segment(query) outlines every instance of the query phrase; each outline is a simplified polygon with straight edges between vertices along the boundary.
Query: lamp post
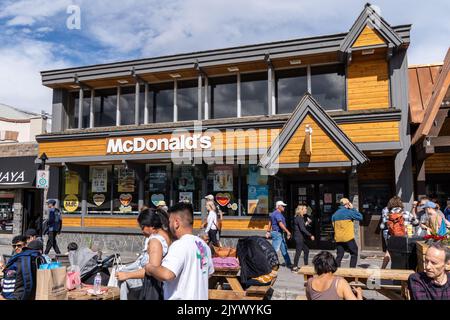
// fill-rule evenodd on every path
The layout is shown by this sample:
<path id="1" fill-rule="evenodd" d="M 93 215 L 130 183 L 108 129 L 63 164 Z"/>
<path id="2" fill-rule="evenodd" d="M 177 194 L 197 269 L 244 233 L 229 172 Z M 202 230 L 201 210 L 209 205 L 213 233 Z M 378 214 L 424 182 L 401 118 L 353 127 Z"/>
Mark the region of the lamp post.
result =
<path id="1" fill-rule="evenodd" d="M 42 212 L 40 216 L 40 224 L 39 228 L 40 232 L 39 232 L 41 237 L 42 237 L 43 227 L 44 214 L 45 202 L 45 191 L 48 189 L 45 189 L 42 193 Z M 43 170 L 45 170 L 46 161 L 48 160 L 48 156 L 44 153 L 42 153 L 42 154 L 39 158 L 41 161 L 40 169 Z"/>

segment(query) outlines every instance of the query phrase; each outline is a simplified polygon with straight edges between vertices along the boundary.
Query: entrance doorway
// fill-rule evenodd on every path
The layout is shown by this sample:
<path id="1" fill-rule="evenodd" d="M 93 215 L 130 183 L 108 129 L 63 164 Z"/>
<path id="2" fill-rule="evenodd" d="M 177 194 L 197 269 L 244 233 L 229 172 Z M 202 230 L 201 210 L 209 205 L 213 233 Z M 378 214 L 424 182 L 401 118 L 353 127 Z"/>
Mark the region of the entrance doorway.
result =
<path id="1" fill-rule="evenodd" d="M 42 219 L 42 195 L 40 190 L 30 189 L 26 189 L 23 193 L 23 219 L 22 228 L 24 233 L 28 228 L 32 228 L 39 232 L 41 231 Z"/>
<path id="2" fill-rule="evenodd" d="M 295 215 L 295 208 L 300 203 L 306 203 L 308 207 L 308 216 L 312 222 L 308 229 L 315 236 L 315 241 L 307 240 L 308 246 L 313 249 L 326 249 L 331 250 L 335 249 L 334 234 L 331 218 L 333 214 L 338 208 L 340 199 L 348 193 L 348 185 L 346 180 L 341 181 L 317 182 L 295 182 L 290 185 L 289 219 L 291 226 Z"/>

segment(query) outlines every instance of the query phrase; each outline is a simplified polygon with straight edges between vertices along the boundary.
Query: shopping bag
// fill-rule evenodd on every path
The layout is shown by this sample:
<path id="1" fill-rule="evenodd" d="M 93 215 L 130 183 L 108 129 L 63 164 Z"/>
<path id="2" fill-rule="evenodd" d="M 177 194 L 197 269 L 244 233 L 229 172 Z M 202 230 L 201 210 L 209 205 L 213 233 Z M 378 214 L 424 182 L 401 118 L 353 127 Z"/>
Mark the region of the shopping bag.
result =
<path id="1" fill-rule="evenodd" d="M 110 277 L 107 286 L 110 287 L 119 287 L 117 277 L 116 279 L 116 274 L 122 266 L 122 265 L 120 257 L 121 256 L 115 255 L 113 262 L 113 264 L 112 269 L 110 273 Z"/>
<path id="2" fill-rule="evenodd" d="M 80 287 L 81 285 L 81 281 L 80 270 L 78 266 L 71 266 L 67 268 L 66 287 L 68 291 L 73 290 Z"/>
<path id="3" fill-rule="evenodd" d="M 66 285 L 66 276 L 67 272 L 65 267 L 59 267 L 61 268 L 49 269 L 38 269 L 37 272 L 36 299 L 37 300 L 67 300 L 68 298 L 67 290 Z"/>

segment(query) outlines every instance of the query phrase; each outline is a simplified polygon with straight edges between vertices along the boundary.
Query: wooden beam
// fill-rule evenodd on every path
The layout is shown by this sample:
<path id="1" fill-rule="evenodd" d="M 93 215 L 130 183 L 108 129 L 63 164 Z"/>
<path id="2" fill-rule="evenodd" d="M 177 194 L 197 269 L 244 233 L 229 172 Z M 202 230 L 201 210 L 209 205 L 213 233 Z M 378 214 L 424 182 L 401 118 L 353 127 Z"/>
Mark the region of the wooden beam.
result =
<path id="1" fill-rule="evenodd" d="M 428 140 L 432 147 L 446 147 L 450 146 L 450 136 L 439 136 L 437 137 L 429 137 Z M 426 141 L 424 141 L 424 144 L 428 142 Z"/>

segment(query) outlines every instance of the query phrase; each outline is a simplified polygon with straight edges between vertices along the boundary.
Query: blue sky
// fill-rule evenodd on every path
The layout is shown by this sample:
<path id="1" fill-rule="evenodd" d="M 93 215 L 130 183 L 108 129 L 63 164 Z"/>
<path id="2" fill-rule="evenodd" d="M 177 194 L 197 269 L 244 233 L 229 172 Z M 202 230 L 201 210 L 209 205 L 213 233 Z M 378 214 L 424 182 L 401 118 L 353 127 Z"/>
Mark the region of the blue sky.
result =
<path id="1" fill-rule="evenodd" d="M 40 71 L 68 67 L 202 50 L 343 32 L 347 32 L 363 8 L 366 1 L 352 0 L 331 1 L 327 0 L 305 1 L 301 0 L 166 0 L 162 1 L 140 0 L 0 0 L 0 85 L 0 102 L 32 111 L 51 111 L 51 90 L 41 85 Z M 427 1 L 383 1 L 371 2 L 379 7 L 381 14 L 391 25 L 412 24 L 411 43 L 408 54 L 409 64 L 415 64 L 441 62 L 450 44 L 450 23 L 447 15 L 450 10 L 450 2 L 445 0 Z M 69 16 L 67 9 L 70 4 L 79 6 L 81 13 L 81 28 L 73 30 L 67 29 L 66 22 Z"/>

